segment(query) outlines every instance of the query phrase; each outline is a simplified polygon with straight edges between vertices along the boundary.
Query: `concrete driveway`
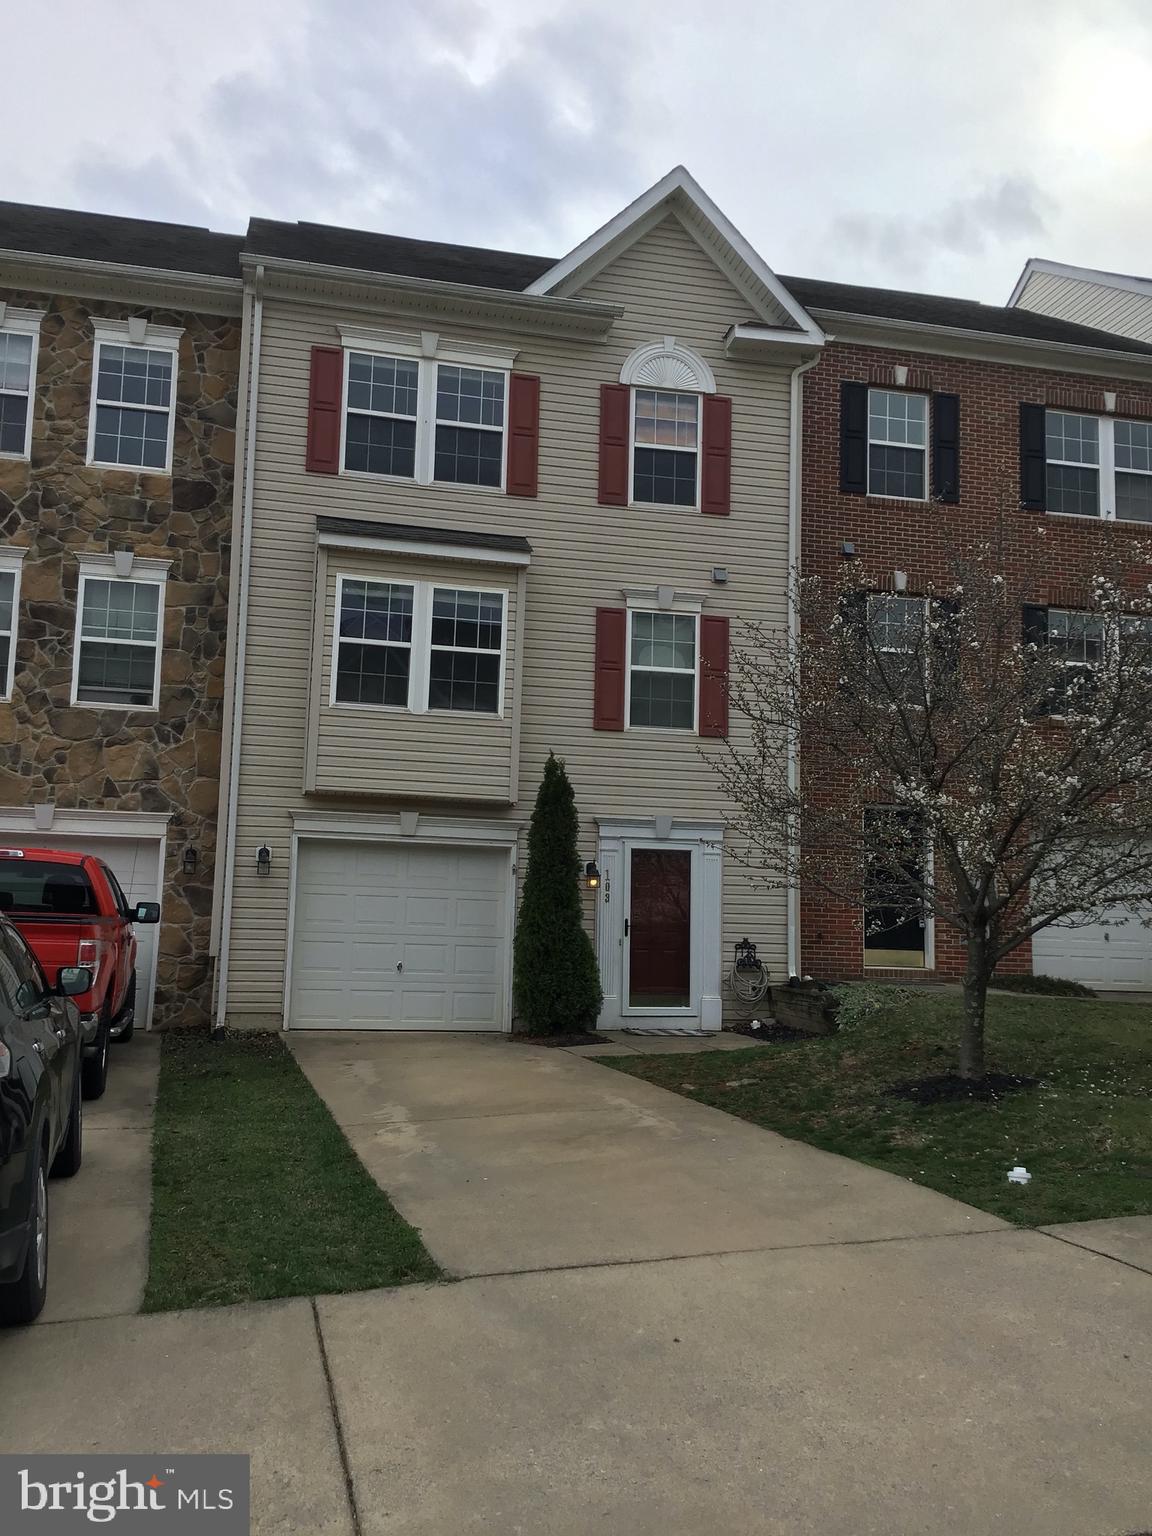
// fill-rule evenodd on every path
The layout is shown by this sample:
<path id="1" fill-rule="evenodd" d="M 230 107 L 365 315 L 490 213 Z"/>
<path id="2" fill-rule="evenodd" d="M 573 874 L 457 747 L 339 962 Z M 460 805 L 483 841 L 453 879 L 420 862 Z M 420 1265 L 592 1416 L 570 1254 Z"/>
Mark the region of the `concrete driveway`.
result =
<path id="1" fill-rule="evenodd" d="M 935 1193 L 772 1135 L 568 1053 L 477 1037 L 293 1036 L 291 1046 L 370 1167 L 460 1282 L 204 1312 L 63 1322 L 0 1339 L 0 1443 L 22 1449 L 249 1450 L 253 1456 L 254 1530 L 345 1536 L 588 1536 L 752 1536 L 1121 1536 L 1152 1529 L 1152 1221 L 1056 1235 L 1019 1231 Z"/>

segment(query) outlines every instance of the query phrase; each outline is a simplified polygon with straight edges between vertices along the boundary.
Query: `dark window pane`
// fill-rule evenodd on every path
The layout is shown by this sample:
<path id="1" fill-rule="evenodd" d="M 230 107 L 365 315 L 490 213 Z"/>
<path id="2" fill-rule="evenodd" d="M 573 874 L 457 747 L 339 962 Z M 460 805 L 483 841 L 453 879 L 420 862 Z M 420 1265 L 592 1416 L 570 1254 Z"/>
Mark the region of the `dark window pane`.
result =
<path id="1" fill-rule="evenodd" d="M 413 588 L 406 585 L 347 580 L 342 584 L 339 632 L 342 637 L 399 642 L 410 642 L 412 626 Z"/>
<path id="2" fill-rule="evenodd" d="M 414 474 L 416 424 L 412 421 L 362 415 L 351 412 L 347 416 L 345 462 L 345 469 L 412 478 Z"/>
<path id="3" fill-rule="evenodd" d="M 1152 523 L 1152 474 L 1131 474 L 1118 471 L 1116 475 L 1116 518 Z"/>
<path id="4" fill-rule="evenodd" d="M 642 503 L 695 506 L 696 502 L 696 473 L 697 455 L 693 453 L 636 447 L 634 451 L 634 473 L 633 500 Z"/>
<path id="5" fill-rule="evenodd" d="M 407 647 L 340 642 L 338 659 L 336 693 L 336 702 L 344 702 L 405 707 L 407 703 L 411 650 Z"/>
<path id="6" fill-rule="evenodd" d="M 429 708 L 496 714 L 499 707 L 500 656 L 439 650 L 433 650 L 430 657 Z"/>
<path id="7" fill-rule="evenodd" d="M 22 455 L 25 451 L 27 416 L 29 402 L 27 397 L 8 395 L 0 395 L 0 453 Z"/>
<path id="8" fill-rule="evenodd" d="M 500 594 L 438 588 L 434 590 L 431 640 L 433 645 L 500 651 L 502 631 L 502 599 Z"/>
<path id="9" fill-rule="evenodd" d="M 441 426 L 436 428 L 435 479 L 444 482 L 493 486 L 500 486 L 503 455 L 503 432 Z"/>
<path id="10" fill-rule="evenodd" d="M 631 679 L 630 724 L 634 726 L 651 726 L 665 728 L 692 729 L 694 722 L 694 699 L 695 681 L 693 675 L 655 672 L 633 669 Z"/>
<path id="11" fill-rule="evenodd" d="M 165 351 L 102 344 L 100 351 L 98 386 L 98 397 L 103 400 L 133 404 L 166 407 L 170 404 L 173 356 Z"/>
<path id="12" fill-rule="evenodd" d="M 81 645 L 77 693 L 78 700 L 89 703 L 127 704 L 148 707 L 152 706 L 157 652 L 151 648 L 83 641 Z"/>
<path id="13" fill-rule="evenodd" d="M 1051 512 L 1095 517 L 1099 516 L 1099 473 L 1098 469 L 1048 463 L 1047 469 L 1047 510 Z"/>
<path id="14" fill-rule="evenodd" d="M 502 427 L 504 418 L 504 375 L 498 372 L 450 365 L 439 365 L 437 376 L 437 420 L 449 422 L 473 423 Z"/>
<path id="15" fill-rule="evenodd" d="M 166 465 L 169 418 L 166 412 L 124 409 L 119 407 L 97 406 L 94 443 L 94 457 L 97 462 L 133 467 L 162 468 Z"/>
<path id="16" fill-rule="evenodd" d="M 910 499 L 923 499 L 925 492 L 925 454 L 921 449 L 892 447 L 870 444 L 869 451 L 868 493 L 872 495 L 889 496 Z"/>
<path id="17" fill-rule="evenodd" d="M 10 635 L 0 635 L 0 696 L 5 696 L 8 683 L 8 670 L 12 643 Z"/>
<path id="18" fill-rule="evenodd" d="M 366 410 L 401 416 L 416 416 L 418 364 L 413 361 L 353 353 L 349 360 L 348 391 L 347 406 L 353 410 Z"/>

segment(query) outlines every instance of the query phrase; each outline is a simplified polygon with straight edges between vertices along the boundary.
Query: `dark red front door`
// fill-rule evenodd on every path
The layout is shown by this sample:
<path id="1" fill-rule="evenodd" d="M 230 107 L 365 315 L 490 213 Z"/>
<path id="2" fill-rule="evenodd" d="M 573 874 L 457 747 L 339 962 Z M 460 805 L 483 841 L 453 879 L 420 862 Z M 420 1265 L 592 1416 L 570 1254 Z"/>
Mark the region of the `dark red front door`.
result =
<path id="1" fill-rule="evenodd" d="M 630 874 L 629 947 L 629 1006 L 635 1008 L 686 1008 L 691 1006 L 691 852 L 687 850 L 653 849 L 632 849 Z"/>

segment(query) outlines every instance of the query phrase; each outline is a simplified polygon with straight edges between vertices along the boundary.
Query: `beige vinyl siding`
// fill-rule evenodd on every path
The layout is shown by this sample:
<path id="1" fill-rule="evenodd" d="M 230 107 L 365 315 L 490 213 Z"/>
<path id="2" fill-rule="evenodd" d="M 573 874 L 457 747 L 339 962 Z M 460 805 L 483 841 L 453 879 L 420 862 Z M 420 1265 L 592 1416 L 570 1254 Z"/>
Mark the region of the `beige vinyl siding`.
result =
<path id="1" fill-rule="evenodd" d="M 1036 272 L 1029 278 L 1018 302 L 1020 307 L 1143 341 L 1152 342 L 1152 294 L 1145 294 L 1060 274 Z"/>
<path id="2" fill-rule="evenodd" d="M 671 217 L 595 278 L 581 296 L 628 306 L 605 341 L 568 341 L 436 323 L 446 346 L 454 338 L 519 348 L 514 368 L 542 377 L 539 497 L 527 500 L 480 489 L 304 472 L 310 347 L 338 344 L 340 322 L 411 331 L 414 322 L 388 312 L 312 307 L 270 295 L 265 304 L 254 486 L 252 569 L 229 1007 L 236 1015 L 278 1016 L 282 1008 L 292 811 L 349 808 L 349 798 L 304 791 L 318 513 L 523 535 L 533 549 L 525 586 L 518 802 L 507 807 L 460 805 L 461 814 L 527 820 L 549 749 L 566 758 L 582 820 L 581 858 L 596 855 L 596 816 L 658 816 L 723 821 L 727 810 L 702 753 L 722 747 L 690 735 L 658 731 L 597 732 L 592 729 L 595 609 L 625 606 L 622 588 L 668 586 L 703 595 L 705 612 L 730 615 L 736 641 L 740 617 L 782 621 L 786 612 L 789 367 L 728 360 L 722 344 L 730 325 L 753 318 L 753 311 L 680 224 Z M 710 518 L 692 510 L 602 507 L 597 502 L 599 385 L 615 382 L 630 351 L 667 334 L 699 352 L 714 370 L 719 392 L 734 398 L 732 516 Z M 785 897 L 759 891 L 731 857 L 723 880 L 725 965 L 732 946 L 747 933 L 778 976 L 785 968 Z M 443 815 L 436 755 L 427 753 L 425 795 L 429 809 Z M 274 850 L 270 875 L 255 875 L 255 850 L 265 841 Z M 728 567 L 728 585 L 711 584 L 713 566 Z M 362 806 L 367 811 L 393 808 L 383 795 Z M 331 549 L 330 568 L 344 558 Z"/>
<path id="3" fill-rule="evenodd" d="M 343 794 L 434 797 L 510 803 L 514 797 L 514 748 L 513 707 L 518 637 L 517 570 L 492 565 L 418 560 L 384 551 L 371 555 L 333 547 L 322 550 L 325 597 L 321 643 L 316 654 L 311 772 L 306 774 L 306 787 Z M 504 707 L 500 717 L 441 711 L 417 712 L 330 703 L 337 581 L 340 575 L 379 581 L 415 582 L 502 592 L 505 603 L 505 636 Z"/>

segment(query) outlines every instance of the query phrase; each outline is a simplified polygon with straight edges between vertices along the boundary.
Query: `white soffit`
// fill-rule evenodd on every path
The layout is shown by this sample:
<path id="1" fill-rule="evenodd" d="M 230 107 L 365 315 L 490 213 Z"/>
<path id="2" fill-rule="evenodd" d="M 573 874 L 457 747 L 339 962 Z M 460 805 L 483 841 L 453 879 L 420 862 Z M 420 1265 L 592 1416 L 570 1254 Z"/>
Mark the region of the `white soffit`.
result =
<path id="1" fill-rule="evenodd" d="M 783 285 L 753 247 L 718 208 L 684 167 L 679 165 L 525 289 L 526 294 L 572 296 L 580 287 L 670 214 L 676 216 L 768 325 L 792 322 L 800 335 L 819 345 L 824 339 L 819 326 Z"/>

